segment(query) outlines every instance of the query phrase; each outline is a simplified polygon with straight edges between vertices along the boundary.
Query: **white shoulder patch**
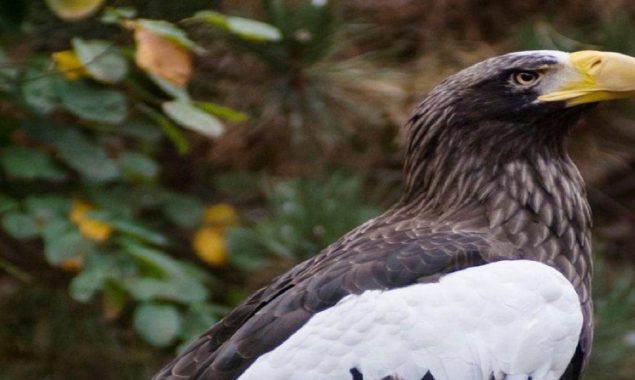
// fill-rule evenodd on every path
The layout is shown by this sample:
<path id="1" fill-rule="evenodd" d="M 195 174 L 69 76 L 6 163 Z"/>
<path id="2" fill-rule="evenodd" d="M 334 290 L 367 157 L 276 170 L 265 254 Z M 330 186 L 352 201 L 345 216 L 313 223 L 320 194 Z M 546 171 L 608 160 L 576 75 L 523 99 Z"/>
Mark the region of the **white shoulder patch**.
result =
<path id="1" fill-rule="evenodd" d="M 488 380 L 492 374 L 497 379 L 508 378 L 542 380 L 559 379 L 573 356 L 578 341 L 583 319 L 577 294 L 565 277 L 555 269 L 534 261 L 519 260 L 497 262 L 448 274 L 437 283 L 418 284 L 393 290 L 371 291 L 346 297 L 333 307 L 316 314 L 304 326 L 275 349 L 261 356 L 241 375 L 240 380 L 338 379 L 352 380 L 351 369 L 356 369 L 367 380 L 395 375 L 404 380 L 419 380 L 429 371 L 436 380 L 471 379 Z"/>

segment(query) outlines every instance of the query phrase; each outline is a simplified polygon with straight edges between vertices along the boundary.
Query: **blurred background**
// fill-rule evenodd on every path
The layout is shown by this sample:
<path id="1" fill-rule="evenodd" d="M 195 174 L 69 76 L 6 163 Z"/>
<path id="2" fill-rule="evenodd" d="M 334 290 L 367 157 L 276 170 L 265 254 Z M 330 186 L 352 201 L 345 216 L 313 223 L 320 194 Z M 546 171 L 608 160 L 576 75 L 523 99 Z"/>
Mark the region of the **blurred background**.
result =
<path id="1" fill-rule="evenodd" d="M 346 0 L 188 0 L 170 1 L 116 0 L 16 0 L 0 2 L 0 379 L 148 379 L 154 371 L 255 289 L 295 264 L 311 256 L 345 232 L 389 207 L 401 195 L 402 126 L 421 97 L 444 77 L 468 65 L 497 54 L 524 49 L 601 49 L 635 55 L 635 2 L 623 0 L 526 0 L 522 2 L 465 0 Z M 623 101 L 604 105 L 572 135 L 570 150 L 586 179 L 594 213 L 596 336 L 591 364 L 585 379 L 635 379 L 635 102 Z"/>

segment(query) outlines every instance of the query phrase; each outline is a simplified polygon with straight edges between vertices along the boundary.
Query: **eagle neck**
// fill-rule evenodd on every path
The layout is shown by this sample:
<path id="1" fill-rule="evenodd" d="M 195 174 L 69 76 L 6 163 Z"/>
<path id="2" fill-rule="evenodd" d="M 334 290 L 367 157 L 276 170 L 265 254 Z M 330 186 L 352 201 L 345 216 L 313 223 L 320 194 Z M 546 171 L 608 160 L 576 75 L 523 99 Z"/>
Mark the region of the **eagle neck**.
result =
<path id="1" fill-rule="evenodd" d="M 550 160 L 537 156 L 531 163 L 524 161 L 509 162 L 502 168 L 502 172 L 495 180 L 494 190 L 485 198 L 480 206 L 489 230 L 498 240 L 511 242 L 517 249 L 520 257 L 544 262 L 556 267 L 577 287 L 586 279 L 579 277 L 589 272 L 591 261 L 590 231 L 592 223 L 592 218 L 582 178 L 571 160 Z"/>
<path id="2" fill-rule="evenodd" d="M 591 260 L 590 238 L 591 216 L 582 177 L 567 154 L 565 145 L 568 131 L 578 120 L 580 113 L 567 111 L 552 119 L 525 125 L 511 123 L 507 121 L 489 121 L 481 125 L 459 124 L 453 120 L 464 120 L 447 105 L 441 112 L 429 113 L 423 104 L 412 119 L 410 126 L 410 141 L 405 168 L 405 194 L 397 208 L 403 217 L 447 225 L 454 229 L 485 233 L 513 246 L 516 257 L 541 261 L 557 268 L 573 283 L 584 301 L 588 298 Z"/>

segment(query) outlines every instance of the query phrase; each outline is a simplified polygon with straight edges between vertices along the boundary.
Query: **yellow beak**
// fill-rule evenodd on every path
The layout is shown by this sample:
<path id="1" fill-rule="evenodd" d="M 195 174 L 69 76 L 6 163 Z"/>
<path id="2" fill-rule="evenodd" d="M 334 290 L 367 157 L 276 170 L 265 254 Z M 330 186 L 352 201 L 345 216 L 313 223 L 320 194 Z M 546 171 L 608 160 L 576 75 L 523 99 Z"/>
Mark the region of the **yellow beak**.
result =
<path id="1" fill-rule="evenodd" d="M 635 96 L 635 58 L 618 53 L 594 51 L 580 51 L 569 54 L 569 62 L 575 74 L 561 86 L 553 91 L 539 97 L 539 101 L 566 101 L 568 106 L 601 101 Z"/>

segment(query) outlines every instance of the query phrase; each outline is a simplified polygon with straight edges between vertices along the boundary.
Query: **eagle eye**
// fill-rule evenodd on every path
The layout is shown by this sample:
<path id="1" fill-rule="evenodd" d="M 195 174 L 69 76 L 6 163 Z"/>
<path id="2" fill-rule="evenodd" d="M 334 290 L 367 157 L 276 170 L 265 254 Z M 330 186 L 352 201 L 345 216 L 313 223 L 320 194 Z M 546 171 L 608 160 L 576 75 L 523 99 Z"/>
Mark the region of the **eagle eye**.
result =
<path id="1" fill-rule="evenodd" d="M 532 71 L 517 71 L 511 74 L 511 79 L 512 83 L 518 86 L 526 87 L 531 86 L 538 82 L 541 76 L 540 72 Z"/>

